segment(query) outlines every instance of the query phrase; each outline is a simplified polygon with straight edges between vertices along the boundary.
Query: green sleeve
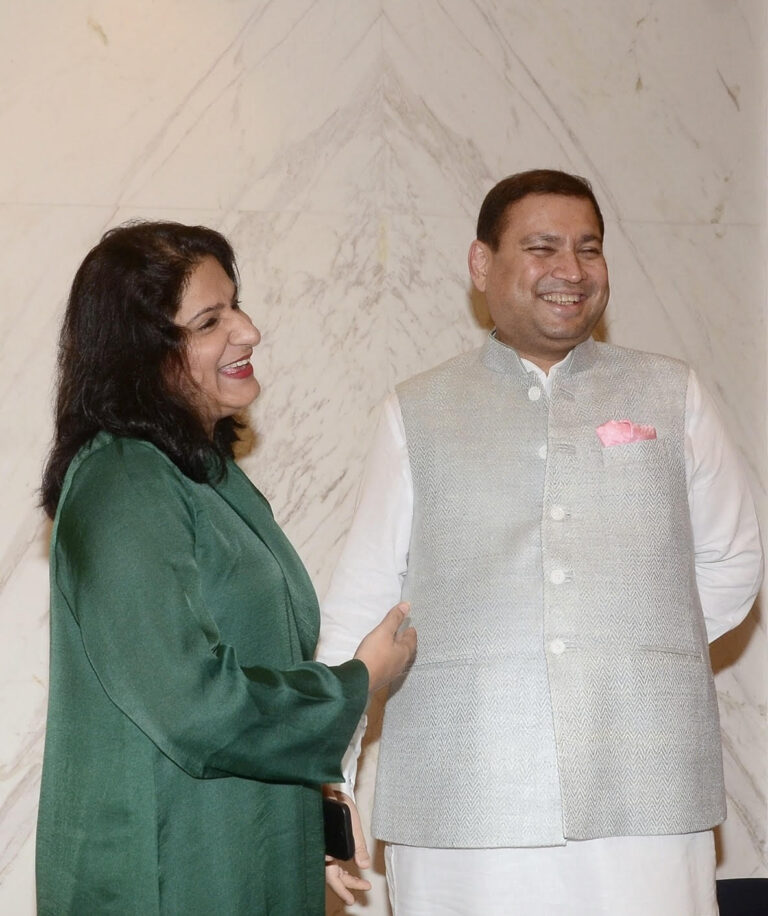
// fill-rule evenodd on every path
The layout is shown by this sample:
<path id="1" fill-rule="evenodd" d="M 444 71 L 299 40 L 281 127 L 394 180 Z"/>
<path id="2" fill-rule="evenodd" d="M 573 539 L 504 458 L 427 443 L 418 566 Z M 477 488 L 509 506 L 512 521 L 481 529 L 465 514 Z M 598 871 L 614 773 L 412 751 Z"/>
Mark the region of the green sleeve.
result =
<path id="1" fill-rule="evenodd" d="M 195 557 L 195 511 L 189 483 L 167 459 L 147 444 L 118 440 L 83 459 L 65 488 L 54 533 L 55 584 L 79 625 L 84 649 L 95 676 L 113 703 L 169 758 L 195 778 L 236 775 L 280 782 L 317 783 L 340 779 L 340 761 L 367 700 L 368 676 L 364 664 L 354 660 L 333 668 L 309 660 L 284 670 L 240 667 L 235 649 L 221 643 L 215 622 L 202 601 L 200 574 Z"/>

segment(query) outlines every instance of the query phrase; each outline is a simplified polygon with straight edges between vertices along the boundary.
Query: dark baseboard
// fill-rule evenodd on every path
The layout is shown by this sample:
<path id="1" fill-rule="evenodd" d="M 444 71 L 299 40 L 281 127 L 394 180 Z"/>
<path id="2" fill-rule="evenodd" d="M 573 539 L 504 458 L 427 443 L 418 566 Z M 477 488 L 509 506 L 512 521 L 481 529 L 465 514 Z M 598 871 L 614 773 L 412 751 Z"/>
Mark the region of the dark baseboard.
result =
<path id="1" fill-rule="evenodd" d="M 720 910 L 720 916 L 768 916 L 768 878 L 738 878 L 734 879 L 722 879 L 717 881 L 717 897 Z"/>

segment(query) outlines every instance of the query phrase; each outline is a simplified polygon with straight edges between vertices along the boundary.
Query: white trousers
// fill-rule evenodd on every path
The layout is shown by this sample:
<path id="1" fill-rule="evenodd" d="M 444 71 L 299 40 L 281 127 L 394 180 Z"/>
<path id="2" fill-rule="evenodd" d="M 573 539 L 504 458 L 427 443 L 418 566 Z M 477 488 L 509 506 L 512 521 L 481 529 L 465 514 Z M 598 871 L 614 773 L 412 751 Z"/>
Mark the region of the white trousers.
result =
<path id="1" fill-rule="evenodd" d="M 386 846 L 386 870 L 393 916 L 717 916 L 714 844 L 712 830 L 699 833 L 672 836 L 620 837 L 568 842 L 565 846 L 536 848 L 440 849 L 391 845 Z"/>

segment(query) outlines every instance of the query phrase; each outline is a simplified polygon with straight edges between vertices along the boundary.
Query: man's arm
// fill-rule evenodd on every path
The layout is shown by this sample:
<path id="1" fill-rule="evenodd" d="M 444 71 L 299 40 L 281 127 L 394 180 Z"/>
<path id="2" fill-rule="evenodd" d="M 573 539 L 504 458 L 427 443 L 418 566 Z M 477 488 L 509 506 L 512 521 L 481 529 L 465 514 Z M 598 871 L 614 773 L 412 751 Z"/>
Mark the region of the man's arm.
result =
<path id="1" fill-rule="evenodd" d="M 391 395 L 384 403 L 360 487 L 353 521 L 322 608 L 322 622 L 317 654 L 317 659 L 333 666 L 335 659 L 346 660 L 353 654 L 363 636 L 380 621 L 391 605 L 399 601 L 408 558 L 413 502 L 412 480 L 399 404 L 395 395 Z M 342 762 L 346 781 L 342 790 L 352 795 L 357 763 L 365 727 L 364 716 Z"/>
<path id="2" fill-rule="evenodd" d="M 763 558 L 756 512 L 740 457 L 729 439 L 713 401 L 701 386 L 695 373 L 691 370 L 688 384 L 685 426 L 686 468 L 689 506 L 694 540 L 696 577 L 710 643 L 741 622 L 749 611 L 762 581 Z"/>
<path id="3" fill-rule="evenodd" d="M 402 420 L 397 399 L 393 394 L 384 403 L 359 490 L 354 518 L 322 608 L 322 622 L 317 654 L 318 660 L 332 665 L 331 659 L 346 659 L 353 652 L 363 635 L 378 623 L 389 607 L 399 600 L 407 563 L 413 503 L 412 483 Z M 367 722 L 363 715 L 341 763 L 345 781 L 340 787 L 342 800 L 350 803 L 355 837 L 355 864 L 361 868 L 370 867 L 370 860 L 363 831 L 353 798 L 358 759 Z M 341 863 L 331 860 L 326 863 L 326 882 L 347 905 L 353 901 L 353 890 L 370 888 L 370 883 L 347 872 Z"/>

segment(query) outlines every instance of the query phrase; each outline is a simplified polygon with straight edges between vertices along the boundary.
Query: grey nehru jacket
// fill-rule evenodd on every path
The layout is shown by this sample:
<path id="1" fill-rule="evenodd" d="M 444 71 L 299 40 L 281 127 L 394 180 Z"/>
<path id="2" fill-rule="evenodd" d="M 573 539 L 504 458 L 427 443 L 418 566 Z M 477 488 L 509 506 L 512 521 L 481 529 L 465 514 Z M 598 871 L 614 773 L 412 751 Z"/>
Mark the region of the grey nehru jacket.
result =
<path id="1" fill-rule="evenodd" d="M 465 354 L 398 387 L 414 485 L 414 511 L 404 598 L 410 600 L 420 645 L 415 666 L 392 690 L 384 720 L 374 815 L 374 834 L 395 843 L 440 847 L 560 845 L 568 838 L 693 832 L 715 826 L 725 815 L 718 716 L 704 623 L 696 586 L 684 458 L 684 422 L 688 369 L 676 360 L 588 341 L 580 345 L 554 379 L 550 399 L 512 350 L 491 337 L 482 349 Z M 607 421 L 624 419 L 656 428 L 657 439 L 604 448 L 595 429 Z"/>

